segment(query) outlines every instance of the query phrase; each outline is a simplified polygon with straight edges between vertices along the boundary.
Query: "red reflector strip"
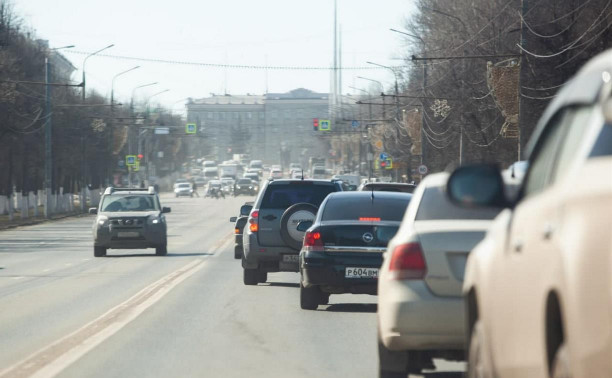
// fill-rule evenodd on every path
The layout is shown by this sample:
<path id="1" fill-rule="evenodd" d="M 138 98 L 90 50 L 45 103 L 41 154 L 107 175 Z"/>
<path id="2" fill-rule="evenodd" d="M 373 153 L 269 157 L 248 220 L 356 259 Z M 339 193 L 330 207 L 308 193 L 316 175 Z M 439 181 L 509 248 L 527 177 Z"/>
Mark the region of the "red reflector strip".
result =
<path id="1" fill-rule="evenodd" d="M 381 218 L 379 217 L 361 217 L 360 216 L 359 221 L 381 221 Z"/>

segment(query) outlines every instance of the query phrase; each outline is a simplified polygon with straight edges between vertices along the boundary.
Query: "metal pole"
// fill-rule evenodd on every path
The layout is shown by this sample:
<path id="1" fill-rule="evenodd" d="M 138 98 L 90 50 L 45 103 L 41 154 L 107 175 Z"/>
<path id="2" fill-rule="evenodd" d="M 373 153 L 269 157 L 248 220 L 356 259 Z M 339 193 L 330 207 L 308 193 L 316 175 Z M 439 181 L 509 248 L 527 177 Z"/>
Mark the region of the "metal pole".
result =
<path id="1" fill-rule="evenodd" d="M 523 48 L 525 47 L 526 41 L 526 33 L 523 20 L 527 12 L 528 4 L 528 0 L 521 0 L 521 9 L 522 19 L 520 29 L 521 37 L 520 41 L 521 49 L 519 61 L 519 72 L 518 95 L 518 104 L 519 108 L 518 123 L 517 150 L 517 158 L 519 161 L 522 160 L 522 154 L 521 147 L 523 144 L 522 138 L 524 138 L 525 133 L 521 132 L 522 123 L 523 119 L 523 111 L 521 91 L 524 73 L 525 72 L 524 65 L 526 61 L 523 58 L 524 52 Z"/>
<path id="2" fill-rule="evenodd" d="M 46 118 L 45 131 L 45 199 L 44 214 L 45 218 L 50 218 L 52 213 L 50 208 L 51 202 L 52 178 L 52 134 L 51 111 L 51 86 L 46 84 L 45 89 L 45 114 Z M 50 62 L 48 57 L 45 57 L 45 83 L 48 84 L 50 81 Z"/>

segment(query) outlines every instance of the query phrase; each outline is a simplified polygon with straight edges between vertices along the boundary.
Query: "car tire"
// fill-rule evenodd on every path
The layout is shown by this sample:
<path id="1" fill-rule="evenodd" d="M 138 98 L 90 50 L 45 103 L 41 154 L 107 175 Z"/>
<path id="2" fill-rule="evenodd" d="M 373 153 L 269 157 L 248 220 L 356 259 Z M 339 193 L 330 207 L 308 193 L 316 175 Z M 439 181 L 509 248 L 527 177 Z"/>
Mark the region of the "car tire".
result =
<path id="1" fill-rule="evenodd" d="M 301 309 L 308 310 L 316 310 L 321 300 L 321 293 L 319 288 L 315 286 L 316 287 L 305 288 L 300 282 L 300 305 Z"/>
<path id="2" fill-rule="evenodd" d="M 244 285 L 257 285 L 258 283 L 258 269 L 243 269 L 243 281 Z"/>
<path id="3" fill-rule="evenodd" d="M 242 259 L 243 254 L 243 250 L 242 247 L 243 246 L 235 245 L 234 252 L 234 258 L 237 259 Z"/>
<path id="4" fill-rule="evenodd" d="M 551 378 L 571 378 L 572 376 L 570 364 L 570 360 L 567 345 L 565 342 L 560 345 L 555 354 L 553 361 L 552 369 L 551 374 Z"/>
<path id="5" fill-rule="evenodd" d="M 106 256 L 107 250 L 107 248 L 103 247 L 98 247 L 94 246 L 94 257 L 102 257 Z"/>
<path id="6" fill-rule="evenodd" d="M 321 292 L 319 304 L 322 305 L 326 305 L 329 303 L 330 293 L 327 293 Z"/>
<path id="7" fill-rule="evenodd" d="M 408 353 L 404 351 L 392 351 L 386 348 L 386 347 L 382 342 L 379 329 L 377 333 L 378 354 L 379 366 L 378 373 L 379 378 L 398 378 L 400 377 L 405 378 L 409 375 L 408 364 Z"/>
<path id="8" fill-rule="evenodd" d="M 292 216 L 296 213 L 301 211 L 306 212 L 312 213 L 313 222 L 319 208 L 311 204 L 307 203 L 297 203 L 287 208 L 281 217 L 280 222 L 280 232 L 282 240 L 291 248 L 298 251 L 302 248 L 303 240 L 297 240 L 292 237 L 289 231 L 289 221 Z"/>
<path id="9" fill-rule="evenodd" d="M 492 365 L 483 324 L 481 320 L 477 320 L 473 327 L 473 329 L 470 337 L 470 341 L 467 359 L 468 361 L 468 369 L 467 378 L 481 378 L 494 376 Z"/>
<path id="10" fill-rule="evenodd" d="M 162 246 L 156 247 L 156 255 L 159 256 L 166 256 L 167 254 L 167 245 L 165 244 Z"/>
<path id="11" fill-rule="evenodd" d="M 258 283 L 265 283 L 267 280 L 267 272 L 260 270 L 258 270 Z"/>

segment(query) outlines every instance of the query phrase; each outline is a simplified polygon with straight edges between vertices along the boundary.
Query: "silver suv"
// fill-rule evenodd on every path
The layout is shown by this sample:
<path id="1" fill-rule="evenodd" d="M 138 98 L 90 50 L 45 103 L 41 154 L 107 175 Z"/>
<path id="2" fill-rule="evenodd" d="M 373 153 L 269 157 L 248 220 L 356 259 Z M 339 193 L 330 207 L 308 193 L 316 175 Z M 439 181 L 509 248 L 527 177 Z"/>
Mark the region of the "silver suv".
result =
<path id="1" fill-rule="evenodd" d="M 105 191 L 100 201 L 99 208 L 90 208 L 89 213 L 98 214 L 93 225 L 94 247 L 94 257 L 104 257 L 108 248 L 117 249 L 133 249 L 156 248 L 156 255 L 167 255 L 167 227 L 164 213 L 168 213 L 172 210 L 167 207 L 161 207 L 159 198 L 152 186 L 147 189 L 125 188 L 115 188 L 109 187 Z"/>
<path id="2" fill-rule="evenodd" d="M 242 265 L 244 269 L 243 281 L 245 285 L 256 285 L 267 281 L 267 272 L 277 272 L 282 271 L 299 272 L 298 260 L 299 252 L 302 246 L 304 232 L 297 229 L 298 222 L 310 220 L 314 221 L 318 208 L 327 195 L 333 192 L 342 191 L 341 182 L 326 180 L 270 180 L 265 183 L 257 198 L 251 211 L 243 235 L 243 252 Z"/>

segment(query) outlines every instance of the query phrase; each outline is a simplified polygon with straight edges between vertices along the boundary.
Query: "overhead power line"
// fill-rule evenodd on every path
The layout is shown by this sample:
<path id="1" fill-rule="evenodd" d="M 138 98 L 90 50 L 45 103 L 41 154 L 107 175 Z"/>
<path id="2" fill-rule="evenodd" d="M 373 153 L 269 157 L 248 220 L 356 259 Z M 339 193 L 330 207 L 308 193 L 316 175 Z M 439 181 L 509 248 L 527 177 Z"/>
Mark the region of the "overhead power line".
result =
<path id="1" fill-rule="evenodd" d="M 333 70 L 333 67 L 319 66 L 278 66 L 256 65 L 234 64 L 224 64 L 200 62 L 186 61 L 170 60 L 150 58 L 105 54 L 97 54 L 96 57 L 103 57 L 121 60 L 126 60 L 142 62 L 157 63 L 176 65 L 216 68 L 264 70 L 291 70 L 316 71 Z M 384 68 L 373 66 L 357 66 L 353 67 L 342 67 L 342 70 L 379 70 Z M 67 50 L 67 54 L 88 55 L 91 53 L 84 51 L 79 51 Z M 393 67 L 398 69 L 401 67 Z"/>

